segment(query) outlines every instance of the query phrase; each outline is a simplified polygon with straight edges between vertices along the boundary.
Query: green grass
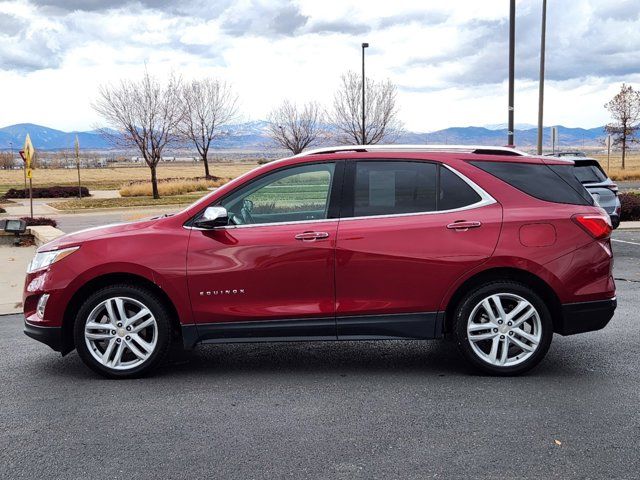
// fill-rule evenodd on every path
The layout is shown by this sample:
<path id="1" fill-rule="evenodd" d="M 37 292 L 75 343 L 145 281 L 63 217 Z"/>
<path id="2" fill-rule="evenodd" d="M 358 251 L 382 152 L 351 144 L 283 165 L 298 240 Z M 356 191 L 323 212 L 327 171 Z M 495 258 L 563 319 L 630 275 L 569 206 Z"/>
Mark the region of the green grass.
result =
<path id="1" fill-rule="evenodd" d="M 171 196 L 158 199 L 154 199 L 151 197 L 127 197 L 119 198 L 71 200 L 63 202 L 57 202 L 52 205 L 55 208 L 61 210 L 87 210 L 99 208 L 115 208 L 172 205 L 187 205 L 197 200 L 209 192 L 203 192 L 200 194 Z"/>

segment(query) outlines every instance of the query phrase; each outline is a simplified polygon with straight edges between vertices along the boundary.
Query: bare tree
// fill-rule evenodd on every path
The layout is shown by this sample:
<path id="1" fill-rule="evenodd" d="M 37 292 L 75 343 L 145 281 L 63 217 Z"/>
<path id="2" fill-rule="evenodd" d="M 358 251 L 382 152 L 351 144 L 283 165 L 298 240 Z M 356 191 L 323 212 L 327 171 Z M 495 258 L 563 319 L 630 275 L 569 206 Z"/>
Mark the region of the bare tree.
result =
<path id="1" fill-rule="evenodd" d="M 5 170 L 13 169 L 15 164 L 13 155 L 11 153 L 7 152 L 0 152 L 0 169 L 7 169 Z"/>
<path id="2" fill-rule="evenodd" d="M 366 78 L 365 113 L 365 127 L 364 140 L 362 133 L 362 78 L 354 72 L 350 71 L 342 75 L 340 85 L 334 96 L 333 107 L 328 116 L 328 120 L 334 132 L 335 139 L 338 143 L 349 144 L 375 144 L 385 141 L 390 143 L 394 142 L 402 131 L 402 123 L 397 119 L 398 110 L 396 100 L 396 86 L 388 80 L 378 82 L 372 79 Z"/>
<path id="3" fill-rule="evenodd" d="M 317 144 L 322 134 L 322 117 L 318 103 L 313 102 L 309 102 L 300 107 L 294 103 L 284 100 L 281 105 L 271 111 L 268 117 L 269 125 L 269 135 L 275 143 L 291 151 L 294 155 L 302 152 L 305 148 Z"/>
<path id="4" fill-rule="evenodd" d="M 101 86 L 98 98 L 93 107 L 109 126 L 101 131 L 114 145 L 124 148 L 137 148 L 150 168 L 153 198 L 159 199 L 156 170 L 165 147 L 179 140 L 178 124 L 183 116 L 179 99 L 180 79 L 172 73 L 164 84 L 146 71 L 141 81 L 123 80 L 117 86 Z"/>
<path id="5" fill-rule="evenodd" d="M 640 92 L 635 90 L 629 85 L 623 84 L 619 93 L 605 105 L 613 117 L 613 122 L 608 124 L 605 129 L 612 137 L 614 145 L 620 145 L 622 150 L 622 169 L 625 169 L 625 162 L 626 150 L 630 142 L 636 141 L 635 137 L 640 129 Z"/>
<path id="6" fill-rule="evenodd" d="M 180 95 L 183 112 L 183 117 L 180 127 L 181 134 L 187 139 L 194 143 L 204 164 L 206 178 L 211 178 L 208 161 L 208 152 L 212 142 L 220 132 L 220 128 L 234 119 L 237 114 L 238 97 L 233 92 L 229 85 L 216 79 L 207 78 L 202 80 L 195 80 L 184 85 L 181 89 Z"/>

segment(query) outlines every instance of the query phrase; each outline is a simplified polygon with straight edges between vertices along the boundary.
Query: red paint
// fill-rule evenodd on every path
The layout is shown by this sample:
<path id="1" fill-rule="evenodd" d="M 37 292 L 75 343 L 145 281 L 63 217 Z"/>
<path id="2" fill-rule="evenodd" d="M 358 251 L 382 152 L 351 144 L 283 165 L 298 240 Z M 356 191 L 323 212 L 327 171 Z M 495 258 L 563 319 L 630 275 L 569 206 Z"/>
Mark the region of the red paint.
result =
<path id="1" fill-rule="evenodd" d="M 28 322 L 49 326 L 60 326 L 69 301 L 84 284 L 103 275 L 121 273 L 136 275 L 156 284 L 167 294 L 183 324 L 284 318 L 301 319 L 345 315 L 443 311 L 458 287 L 474 275 L 489 269 L 509 267 L 528 271 L 548 283 L 563 303 L 607 299 L 616 295 L 611 273 L 612 257 L 607 231 L 596 228 L 603 211 L 596 207 L 555 204 L 534 199 L 468 163 L 472 160 L 563 163 L 553 159 L 475 155 L 460 153 L 346 152 L 286 159 L 261 166 L 217 190 L 174 216 L 66 235 L 43 247 L 48 250 L 79 245 L 79 250 L 45 270 L 27 276 L 24 295 L 24 309 Z M 457 212 L 272 225 L 214 231 L 187 230 L 183 225 L 204 208 L 252 178 L 285 166 L 310 162 L 370 159 L 374 158 L 425 160 L 446 163 L 488 192 L 497 203 Z M 35 315 L 37 300 L 44 291 L 50 294 L 45 321 Z M 312 240 L 296 240 L 296 234 L 325 231 L 329 237 Z M 469 228 L 450 228 L 457 222 L 472 222 Z M 571 218 L 591 219 L 589 225 Z"/>

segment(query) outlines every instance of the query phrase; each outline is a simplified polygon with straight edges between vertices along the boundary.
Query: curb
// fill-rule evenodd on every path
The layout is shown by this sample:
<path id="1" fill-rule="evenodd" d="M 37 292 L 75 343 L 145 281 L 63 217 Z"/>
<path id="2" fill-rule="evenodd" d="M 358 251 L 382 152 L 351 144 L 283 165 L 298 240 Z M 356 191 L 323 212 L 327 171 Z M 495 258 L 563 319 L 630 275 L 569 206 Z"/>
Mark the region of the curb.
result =
<path id="1" fill-rule="evenodd" d="M 621 222 L 617 230 L 623 230 L 627 231 L 640 230 L 640 221 L 627 221 L 625 222 Z"/>
<path id="2" fill-rule="evenodd" d="M 36 246 L 38 247 L 56 239 L 64 234 L 64 232 L 54 227 L 50 226 L 32 226 L 27 229 L 34 238 Z"/>

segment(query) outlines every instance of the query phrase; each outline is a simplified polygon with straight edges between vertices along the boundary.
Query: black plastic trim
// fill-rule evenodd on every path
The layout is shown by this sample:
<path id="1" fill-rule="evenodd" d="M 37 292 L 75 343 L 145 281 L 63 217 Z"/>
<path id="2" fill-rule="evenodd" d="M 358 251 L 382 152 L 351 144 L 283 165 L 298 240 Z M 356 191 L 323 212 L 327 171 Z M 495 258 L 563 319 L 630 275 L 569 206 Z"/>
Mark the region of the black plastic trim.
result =
<path id="1" fill-rule="evenodd" d="M 306 341 L 421 339 L 442 338 L 444 315 L 433 312 L 424 313 L 317 318 L 215 323 L 182 325 L 182 335 L 185 348 L 191 348 L 200 343 L 240 343 Z"/>
<path id="2" fill-rule="evenodd" d="M 434 339 L 436 334 L 437 313 L 428 313 L 364 316 L 340 317 L 336 318 L 338 340 L 368 339 Z"/>
<path id="3" fill-rule="evenodd" d="M 575 303 L 562 305 L 562 318 L 556 324 L 556 332 L 562 335 L 570 335 L 592 331 L 599 330 L 605 327 L 609 322 L 613 316 L 617 305 L 617 300 L 615 297 L 607 300 Z"/>
<path id="4" fill-rule="evenodd" d="M 25 319 L 23 332 L 29 337 L 45 344 L 52 348 L 55 351 L 62 352 L 63 339 L 62 334 L 62 327 L 51 327 L 37 326 L 27 323 Z"/>
<path id="5" fill-rule="evenodd" d="M 276 320 L 240 322 L 228 322 L 188 325 L 182 325 L 184 346 L 191 349 L 196 343 L 239 343 L 291 341 L 324 340 L 336 340 L 336 326 L 334 317 L 316 319 Z"/>

